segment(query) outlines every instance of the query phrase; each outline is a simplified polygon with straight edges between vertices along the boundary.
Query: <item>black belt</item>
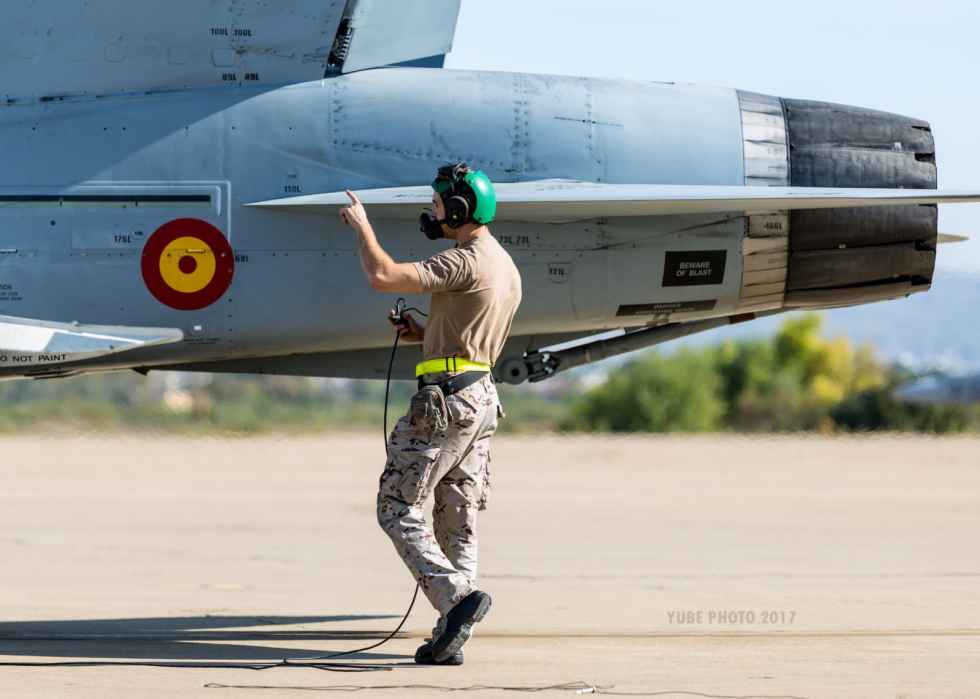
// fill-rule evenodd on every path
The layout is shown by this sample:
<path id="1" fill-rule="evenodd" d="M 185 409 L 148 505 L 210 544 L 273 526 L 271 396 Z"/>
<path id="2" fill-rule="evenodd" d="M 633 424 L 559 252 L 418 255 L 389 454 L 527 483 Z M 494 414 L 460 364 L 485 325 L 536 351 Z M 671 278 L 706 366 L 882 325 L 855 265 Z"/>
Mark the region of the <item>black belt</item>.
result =
<path id="1" fill-rule="evenodd" d="M 426 386 L 438 386 L 446 397 L 450 396 L 463 390 L 475 384 L 489 374 L 489 372 L 472 371 L 474 372 L 464 372 L 442 382 L 432 383 L 426 383 L 421 376 L 418 380 L 418 389 L 420 390 Z"/>

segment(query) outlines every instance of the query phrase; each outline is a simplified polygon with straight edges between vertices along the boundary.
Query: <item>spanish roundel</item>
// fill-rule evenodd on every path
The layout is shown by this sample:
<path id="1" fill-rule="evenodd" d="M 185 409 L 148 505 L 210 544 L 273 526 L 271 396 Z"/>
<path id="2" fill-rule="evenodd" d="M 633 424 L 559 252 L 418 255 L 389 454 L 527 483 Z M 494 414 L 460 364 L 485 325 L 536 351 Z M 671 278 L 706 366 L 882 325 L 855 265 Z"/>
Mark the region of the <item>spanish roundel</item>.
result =
<path id="1" fill-rule="evenodd" d="M 177 310 L 191 311 L 205 308 L 220 299 L 231 285 L 234 273 L 234 253 L 225 236 L 213 225 L 200 219 L 184 218 L 168 222 L 153 233 L 144 247 L 141 264 L 142 275 L 147 288 L 158 301 Z"/>

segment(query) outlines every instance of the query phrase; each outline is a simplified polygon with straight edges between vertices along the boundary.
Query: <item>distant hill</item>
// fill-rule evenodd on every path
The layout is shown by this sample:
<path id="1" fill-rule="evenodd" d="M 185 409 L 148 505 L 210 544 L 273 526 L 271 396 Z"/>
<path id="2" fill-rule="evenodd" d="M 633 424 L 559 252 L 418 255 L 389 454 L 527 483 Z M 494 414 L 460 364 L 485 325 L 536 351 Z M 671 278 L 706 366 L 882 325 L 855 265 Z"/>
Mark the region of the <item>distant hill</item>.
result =
<path id="1" fill-rule="evenodd" d="M 937 367 L 952 373 L 980 372 L 980 275 L 951 272 L 939 272 L 930 292 L 905 299 L 827 312 L 824 329 L 827 336 L 845 336 L 857 343 L 871 343 L 882 358 L 914 367 Z M 781 315 L 706 333 L 671 344 L 670 348 L 713 344 L 726 339 L 765 336 L 773 333 L 788 315 Z"/>

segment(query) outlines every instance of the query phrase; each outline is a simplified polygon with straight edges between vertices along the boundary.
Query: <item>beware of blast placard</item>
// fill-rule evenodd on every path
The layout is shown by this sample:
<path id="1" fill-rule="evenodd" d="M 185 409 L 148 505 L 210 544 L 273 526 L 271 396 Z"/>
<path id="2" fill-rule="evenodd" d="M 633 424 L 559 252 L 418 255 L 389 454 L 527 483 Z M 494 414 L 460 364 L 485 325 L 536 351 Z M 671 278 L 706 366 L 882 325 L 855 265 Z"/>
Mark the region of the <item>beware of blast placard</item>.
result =
<path id="1" fill-rule="evenodd" d="M 717 285 L 724 284 L 727 255 L 727 251 L 722 250 L 714 251 L 698 251 L 666 252 L 663 287 Z"/>

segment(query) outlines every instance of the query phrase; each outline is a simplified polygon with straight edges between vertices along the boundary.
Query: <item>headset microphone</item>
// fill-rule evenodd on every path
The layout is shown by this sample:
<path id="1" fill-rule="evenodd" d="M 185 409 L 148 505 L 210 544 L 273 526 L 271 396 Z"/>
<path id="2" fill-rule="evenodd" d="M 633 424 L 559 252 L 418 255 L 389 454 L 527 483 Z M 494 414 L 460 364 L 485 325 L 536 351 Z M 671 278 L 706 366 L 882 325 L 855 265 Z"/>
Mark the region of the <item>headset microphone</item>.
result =
<path id="1" fill-rule="evenodd" d="M 438 220 L 428 211 L 424 211 L 420 217 L 420 228 L 427 238 L 434 241 L 444 238 L 445 234 L 442 226 L 443 222 Z"/>

